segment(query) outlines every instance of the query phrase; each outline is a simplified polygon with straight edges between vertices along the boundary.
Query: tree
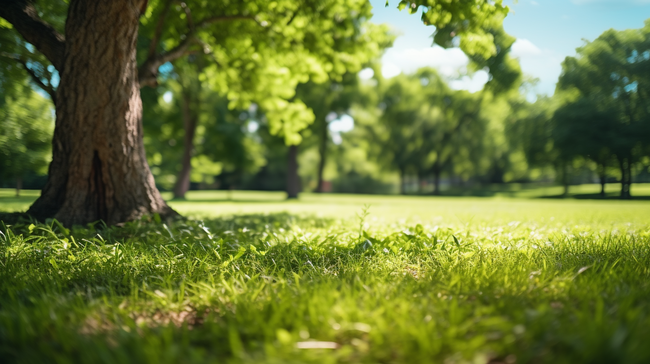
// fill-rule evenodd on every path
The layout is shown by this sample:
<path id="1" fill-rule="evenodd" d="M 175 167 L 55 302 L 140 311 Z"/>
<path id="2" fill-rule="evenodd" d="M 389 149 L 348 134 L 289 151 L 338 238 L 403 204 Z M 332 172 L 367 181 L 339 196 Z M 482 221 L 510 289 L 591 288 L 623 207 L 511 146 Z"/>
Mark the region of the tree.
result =
<path id="1" fill-rule="evenodd" d="M 552 125 L 554 146 L 557 150 L 560 157 L 566 164 L 577 157 L 581 157 L 592 160 L 596 164 L 601 186 L 600 196 L 605 198 L 606 170 L 612 160 L 614 147 L 619 139 L 624 138 L 624 129 L 618 125 L 616 110 L 604 108 L 597 100 L 586 98 L 581 98 L 575 101 L 564 104 L 554 113 Z"/>
<path id="2" fill-rule="evenodd" d="M 349 72 L 343 75 L 339 81 L 330 80 L 324 83 L 317 84 L 312 82 L 299 85 L 297 92 L 299 96 L 314 112 L 315 116 L 315 120 L 310 129 L 312 137 L 317 145 L 318 154 L 317 179 L 316 192 L 324 192 L 324 172 L 328 157 L 328 151 L 331 137 L 330 132 L 330 123 L 340 117 L 349 113 L 352 106 L 357 103 L 363 103 L 365 96 L 359 89 L 359 81 L 357 73 Z"/>
<path id="3" fill-rule="evenodd" d="M 379 74 L 378 84 L 377 88 L 379 95 L 377 106 L 381 111 L 377 124 L 370 124 L 367 130 L 373 143 L 378 146 L 377 159 L 384 161 L 387 167 L 396 169 L 400 177 L 400 193 L 405 194 L 406 190 L 405 180 L 408 174 L 416 172 L 417 168 L 416 157 L 420 144 L 418 140 L 421 136 L 418 123 L 422 122 L 421 109 L 426 107 L 426 101 L 421 90 L 421 85 L 418 78 L 405 75 L 399 75 L 387 81 L 383 80 Z"/>
<path id="4" fill-rule="evenodd" d="M 608 30 L 592 42 L 588 42 L 582 47 L 578 48 L 576 57 L 567 57 L 563 63 L 563 70 L 558 83 L 556 93 L 564 93 L 569 103 L 558 115 L 565 124 L 583 125 L 585 116 L 590 115 L 591 129 L 602 128 L 599 132 L 606 140 L 606 150 L 616 156 L 620 168 L 621 178 L 621 198 L 629 198 L 633 166 L 640 160 L 650 135 L 650 111 L 647 106 L 650 102 L 650 81 L 647 69 L 650 65 L 650 20 L 644 28 L 620 31 Z M 583 115 L 576 115 L 570 111 L 583 108 Z M 595 158 L 606 160 L 606 155 Z M 593 154 L 607 153 L 602 150 Z"/>
<path id="5" fill-rule="evenodd" d="M 54 217 L 66 224 L 83 224 L 100 219 L 112 225 L 153 213 L 170 216 L 175 214 L 161 198 L 146 160 L 142 138 L 142 105 L 139 89 L 145 85 L 155 85 L 160 66 L 196 51 L 210 52 L 211 43 L 223 36 L 241 33 L 260 35 L 268 41 L 265 47 L 252 47 L 253 41 L 246 42 L 251 61 L 260 57 L 267 66 L 276 67 L 279 81 L 286 80 L 289 68 L 267 56 L 277 51 L 299 58 L 303 66 L 301 72 L 291 73 L 290 80 L 303 80 L 321 71 L 317 57 L 310 57 L 310 48 L 327 47 L 330 40 L 318 37 L 321 31 L 335 25 L 337 17 L 320 18 L 322 2 L 295 2 L 291 1 L 201 2 L 187 1 L 174 8 L 171 1 L 123 0 L 92 2 L 73 0 L 68 3 L 64 37 L 60 26 L 66 4 L 52 1 L 38 6 L 27 0 L 1 0 L 0 15 L 25 40 L 15 39 L 28 50 L 27 43 L 44 55 L 50 65 L 43 64 L 42 70 L 53 66 L 60 79 L 55 94 L 56 122 L 53 140 L 53 157 L 46 186 L 28 213 L 39 219 Z M 438 34 L 447 30 L 455 35 L 472 35 L 461 40 L 461 47 L 470 53 L 490 55 L 497 51 L 488 44 L 493 40 L 481 29 L 500 22 L 507 11 L 500 2 L 475 0 L 464 2 L 435 1 L 420 4 L 436 9 L 425 12 L 427 23 L 434 25 Z M 274 93 L 265 106 L 269 119 L 278 120 L 277 130 L 294 131 L 294 126 L 308 123 L 310 114 L 301 103 L 289 105 L 282 96 L 292 95 Z M 138 61 L 137 46 L 141 16 L 151 30 L 149 51 Z M 237 103 L 250 102 L 252 94 L 234 88 L 228 90 L 229 98 Z M 216 61 L 212 66 L 215 82 L 248 75 L 218 73 L 219 54 L 215 54 Z M 347 2 L 331 0 L 328 4 L 339 14 L 347 14 Z"/>
<path id="6" fill-rule="evenodd" d="M 482 94 L 472 94 L 463 90 L 453 91 L 441 86 L 428 87 L 440 78 L 428 70 L 426 73 L 421 73 L 421 79 L 429 80 L 424 91 L 428 101 L 419 132 L 423 140 L 423 146 L 419 154 L 421 159 L 420 166 L 420 175 L 425 176 L 433 173 L 434 183 L 434 194 L 440 195 L 440 177 L 444 170 L 453 167 L 454 162 L 458 164 L 462 162 L 470 165 L 470 169 L 475 169 L 480 155 L 484 150 L 483 145 L 487 139 L 486 134 L 486 121 L 481 114 Z"/>
<path id="7" fill-rule="evenodd" d="M 486 139 L 485 134 L 486 122 L 481 113 L 481 95 L 450 89 L 446 82 L 432 69 L 425 68 L 419 70 L 413 75 L 399 75 L 387 81 L 382 81 L 378 106 L 382 111 L 377 124 L 370 125 L 369 132 L 374 142 L 379 145 L 378 158 L 388 162 L 392 168 L 397 169 L 400 175 L 401 192 L 405 193 L 405 180 L 408 175 L 417 175 L 420 182 L 432 174 L 434 179 L 434 194 L 440 194 L 440 179 L 443 172 L 453 170 L 454 160 L 459 164 L 474 164 L 483 150 L 482 146 Z"/>
<path id="8" fill-rule="evenodd" d="M 317 80 L 298 85 L 296 97 L 303 101 L 314 113 L 313 133 L 317 138 L 319 156 L 317 192 L 323 192 L 323 172 L 325 167 L 327 154 L 327 146 L 329 138 L 329 123 L 333 120 L 332 115 L 340 116 L 348 110 L 354 101 L 356 95 L 355 88 L 358 81 L 357 73 L 363 67 L 382 53 L 384 49 L 392 45 L 394 38 L 386 25 L 376 25 L 368 22 L 372 15 L 370 3 L 366 2 L 354 11 L 347 34 L 333 35 L 334 40 L 331 45 L 332 56 L 346 58 L 345 67 L 334 67 L 328 72 L 326 81 Z M 288 151 L 287 192 L 289 198 L 296 198 L 300 189 L 297 158 L 298 154 L 298 144 L 291 144 Z"/>
<path id="9" fill-rule="evenodd" d="M 53 155 L 47 184 L 38 200 L 29 208 L 28 213 L 39 219 L 54 217 L 66 224 L 85 223 L 100 219 L 112 224 L 137 218 L 146 213 L 172 214 L 172 210 L 166 205 L 156 188 L 145 157 L 142 142 L 141 109 L 135 47 L 138 31 L 138 19 L 146 8 L 146 1 L 123 1 L 99 2 L 70 1 L 64 36 L 56 29 L 43 21 L 33 5 L 25 1 L 3 1 L 0 7 L 0 16 L 7 20 L 24 38 L 43 54 L 59 73 L 60 79 L 55 96 L 57 117 L 53 141 Z"/>
<path id="10" fill-rule="evenodd" d="M 54 124 L 49 103 L 46 99 L 26 86 L 19 98 L 5 97 L 0 107 L 0 179 L 14 179 L 16 183 L 16 196 L 19 195 L 23 179 L 27 172 L 44 170 L 49 162 L 51 146 L 49 142 Z"/>

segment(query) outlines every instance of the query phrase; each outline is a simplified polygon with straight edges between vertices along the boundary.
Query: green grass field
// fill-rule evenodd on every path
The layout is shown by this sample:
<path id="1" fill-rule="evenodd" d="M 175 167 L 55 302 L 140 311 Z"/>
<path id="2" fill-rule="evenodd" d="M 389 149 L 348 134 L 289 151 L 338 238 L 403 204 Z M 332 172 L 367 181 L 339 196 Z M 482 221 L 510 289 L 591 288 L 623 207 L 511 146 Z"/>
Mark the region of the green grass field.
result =
<path id="1" fill-rule="evenodd" d="M 541 198 L 561 194 L 561 188 L 528 188 L 511 186 L 508 190 L 491 190 L 488 197 L 442 197 L 303 194 L 299 201 L 285 201 L 282 193 L 242 192 L 191 192 L 185 201 L 171 201 L 171 205 L 190 220 L 167 224 L 150 221 L 133 222 L 122 228 L 89 227 L 65 230 L 54 222 L 33 225 L 27 221 L 0 228 L 0 358 L 7 363 L 391 363 L 648 363 L 650 354 L 650 201 L 634 201 Z M 16 199 L 11 190 L 0 190 L 0 212 L 25 210 L 38 193 L 28 190 Z M 598 192 L 598 186 L 575 186 L 571 192 L 584 197 Z M 633 194 L 650 196 L 650 186 L 633 186 Z"/>

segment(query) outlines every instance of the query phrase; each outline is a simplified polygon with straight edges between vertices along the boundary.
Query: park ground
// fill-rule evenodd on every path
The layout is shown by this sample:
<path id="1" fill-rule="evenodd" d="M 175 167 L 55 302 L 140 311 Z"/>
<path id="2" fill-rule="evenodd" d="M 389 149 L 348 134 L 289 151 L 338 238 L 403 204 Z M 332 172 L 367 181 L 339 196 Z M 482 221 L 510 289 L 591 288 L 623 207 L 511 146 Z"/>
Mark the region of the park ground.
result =
<path id="1" fill-rule="evenodd" d="M 572 186 L 572 198 L 560 199 L 561 187 L 526 188 L 515 184 L 507 188 L 490 188 L 468 194 L 490 197 L 462 196 L 447 197 L 302 194 L 297 201 L 285 201 L 283 192 L 205 191 L 189 192 L 188 199 L 169 203 L 188 220 L 167 222 L 154 218 L 111 229 L 99 224 L 67 230 L 52 220 L 44 225 L 25 221 L 0 223 L 0 357 L 6 363 L 202 363 L 206 362 L 259 363 L 650 363 L 650 210 L 650 185 L 632 185 L 637 200 L 595 199 L 599 185 Z M 11 190 L 0 190 L 0 212 L 24 211 L 39 193 L 27 190 L 17 199 Z M 616 195 L 616 184 L 608 187 L 609 198 Z"/>

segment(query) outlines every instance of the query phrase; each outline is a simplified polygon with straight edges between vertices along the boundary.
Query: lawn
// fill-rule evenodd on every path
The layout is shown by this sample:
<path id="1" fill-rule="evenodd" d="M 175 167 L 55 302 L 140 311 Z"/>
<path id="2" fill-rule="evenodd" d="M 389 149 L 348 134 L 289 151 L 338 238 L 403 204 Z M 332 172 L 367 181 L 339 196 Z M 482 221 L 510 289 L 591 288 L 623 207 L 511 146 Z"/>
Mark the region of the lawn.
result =
<path id="1" fill-rule="evenodd" d="M 207 362 L 252 363 L 650 363 L 650 201 L 536 198 L 560 194 L 561 190 L 518 188 L 490 192 L 491 197 L 454 197 L 331 195 L 304 194 L 299 201 L 285 201 L 282 193 L 242 192 L 191 192 L 186 201 L 171 201 L 172 207 L 191 219 L 169 223 L 142 220 L 121 228 L 89 227 L 65 230 L 54 222 L 33 225 L 27 221 L 0 228 L 0 358 L 7 363 L 203 363 Z M 13 191 L 0 189 L 0 211 L 23 211 L 38 194 L 27 190 L 21 198 L 10 197 Z M 577 196 L 596 193 L 598 186 L 577 186 Z M 633 192 L 650 191 L 647 186 L 633 186 Z"/>

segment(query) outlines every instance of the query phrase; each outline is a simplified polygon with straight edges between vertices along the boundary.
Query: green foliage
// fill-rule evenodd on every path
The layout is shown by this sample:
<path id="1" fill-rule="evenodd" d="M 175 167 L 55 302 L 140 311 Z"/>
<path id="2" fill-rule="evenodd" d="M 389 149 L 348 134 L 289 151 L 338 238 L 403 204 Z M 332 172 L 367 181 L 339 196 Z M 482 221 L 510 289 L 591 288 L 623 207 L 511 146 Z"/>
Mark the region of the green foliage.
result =
<path id="1" fill-rule="evenodd" d="M 377 98 L 378 120 L 365 125 L 368 136 L 374 145 L 376 158 L 390 164 L 385 166 L 398 170 L 402 177 L 409 174 L 425 177 L 431 174 L 438 176 L 444 171 L 449 171 L 458 175 L 475 174 L 489 138 L 486 133 L 488 121 L 481 112 L 482 104 L 482 93 L 472 94 L 466 91 L 452 90 L 434 69 L 423 68 L 413 75 L 400 75 L 388 80 L 378 79 Z"/>
<path id="2" fill-rule="evenodd" d="M 435 27 L 433 34 L 434 43 L 446 48 L 453 47 L 460 47 L 470 58 L 471 66 L 474 70 L 487 69 L 490 74 L 491 78 L 486 87 L 492 91 L 500 93 L 519 86 L 522 74 L 518 61 L 508 56 L 515 39 L 504 31 L 502 23 L 509 10 L 501 1 L 473 0 L 465 1 L 427 0 L 401 0 L 398 4 L 398 9 L 402 10 L 406 8 L 412 14 L 417 12 L 421 6 L 424 10 L 421 17 L 424 24 Z"/>
<path id="3" fill-rule="evenodd" d="M 454 39 L 460 38 L 460 47 L 469 55 L 475 55 L 486 59 L 497 54 L 497 46 L 494 41 L 494 36 L 488 30 L 500 26 L 509 9 L 503 5 L 501 0 L 493 1 L 481 0 L 459 1 L 431 0 L 401 0 L 398 5 L 398 9 L 402 10 L 407 8 L 409 12 L 416 13 L 419 7 L 423 7 L 422 21 L 427 25 L 435 26 L 434 41 L 444 47 L 454 46 Z"/>
<path id="4" fill-rule="evenodd" d="M 313 112 L 295 94 L 296 85 L 307 81 L 322 82 L 329 79 L 338 80 L 344 73 L 360 71 L 361 66 L 380 52 L 382 43 L 389 42 L 385 26 L 378 26 L 367 22 L 371 15 L 371 5 L 364 0 L 347 1 L 339 0 L 295 2 L 286 0 L 273 2 L 261 1 L 232 2 L 215 4 L 196 1 L 185 2 L 186 7 L 172 6 L 167 15 L 163 46 L 168 51 L 183 41 L 179 37 L 190 27 L 195 26 L 196 50 L 208 54 L 209 61 L 199 78 L 217 92 L 227 96 L 231 108 L 247 109 L 252 102 L 257 103 L 263 112 L 273 134 L 283 136 L 288 144 L 298 144 L 301 138 L 298 133 L 314 121 Z M 142 36 L 153 34 L 164 6 L 153 2 L 143 21 Z M 188 22 L 188 9 L 191 9 L 192 22 Z M 224 20 L 212 20 L 222 16 Z"/>
<path id="5" fill-rule="evenodd" d="M 21 92 L 15 90 L 16 87 L 21 88 L 28 77 L 39 88 L 51 95 L 58 85 L 59 78 L 58 73 L 46 58 L 30 44 L 25 41 L 9 22 L 0 18 L 0 43 L 3 47 L 0 51 L 0 94 L 8 95 Z M 48 1 L 38 1 L 35 5 L 36 9 L 40 16 L 62 34 L 68 5 L 62 0 L 50 0 Z"/>
<path id="6" fill-rule="evenodd" d="M 312 197 L 310 201 L 287 203 L 257 194 L 250 196 L 250 204 L 179 202 L 173 206 L 187 213 L 202 207 L 220 218 L 170 223 L 138 221 L 116 229 L 98 225 L 65 230 L 54 222 L 36 225 L 28 221 L 0 226 L 0 351 L 6 363 L 68 362 L 187 363 L 221 362 L 244 363 L 300 362 L 305 363 L 364 362 L 531 362 L 550 363 L 609 362 L 644 363 L 650 358 L 647 342 L 650 310 L 648 204 L 619 202 L 539 201 L 449 198 L 358 197 Z M 354 218 L 368 201 L 373 204 L 362 219 Z M 336 349 L 307 349 L 327 345 Z M 320 217 L 308 214 L 318 210 Z"/>
<path id="7" fill-rule="evenodd" d="M 51 140 L 54 124 L 52 109 L 49 101 L 39 94 L 25 86 L 16 97 L 5 96 L 0 105 L 0 179 L 6 180 L 11 179 L 20 180 L 29 172 L 44 174 L 51 155 Z"/>
<path id="8" fill-rule="evenodd" d="M 226 98 L 211 90 L 197 85 L 197 80 L 180 74 L 182 68 L 176 67 L 173 78 L 168 79 L 158 90 L 142 89 L 143 102 L 145 106 L 143 120 L 145 131 L 144 141 L 152 171 L 158 184 L 165 189 L 171 189 L 180 170 L 185 131 L 183 123 L 184 93 L 189 93 L 189 114 L 197 122 L 192 151 L 192 164 L 191 182 L 209 184 L 214 184 L 214 177 L 223 173 L 233 173 L 239 175 L 243 173 L 255 173 L 265 162 L 264 155 L 265 147 L 250 133 L 246 130 L 248 123 L 255 121 L 256 114 L 252 110 L 230 109 Z M 166 91 L 171 99 L 168 104 L 163 96 Z M 183 86 L 181 82 L 194 83 Z"/>
<path id="9" fill-rule="evenodd" d="M 650 65 L 650 20 L 644 28 L 621 31 L 608 30 L 592 42 L 588 42 L 582 47 L 578 48 L 576 57 L 567 57 L 563 64 L 563 70 L 557 86 L 556 97 L 563 101 L 563 105 L 556 111 L 554 118 L 554 143 L 561 159 L 567 161 L 580 157 L 590 159 L 599 165 L 601 178 L 604 178 L 606 166 L 617 162 L 620 166 L 623 187 L 620 197 L 629 197 L 629 188 L 633 166 L 650 154 L 647 141 L 650 136 L 650 75 L 647 70 Z"/>

